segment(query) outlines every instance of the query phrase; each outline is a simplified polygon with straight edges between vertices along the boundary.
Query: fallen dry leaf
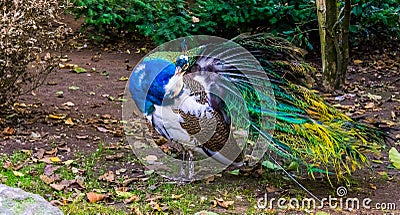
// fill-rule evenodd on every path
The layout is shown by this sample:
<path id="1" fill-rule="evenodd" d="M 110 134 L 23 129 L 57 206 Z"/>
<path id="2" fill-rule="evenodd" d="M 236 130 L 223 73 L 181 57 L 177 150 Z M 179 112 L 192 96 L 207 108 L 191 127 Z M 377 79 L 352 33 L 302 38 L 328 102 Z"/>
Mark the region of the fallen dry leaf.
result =
<path id="1" fill-rule="evenodd" d="M 122 187 L 115 187 L 114 189 L 117 193 L 118 196 L 118 192 L 128 192 L 129 188 L 124 186 Z M 132 195 L 127 196 L 129 197 Z"/>
<path id="2" fill-rule="evenodd" d="M 215 197 L 213 202 L 214 208 L 217 205 L 225 209 L 226 209 L 233 205 L 234 203 L 234 201 L 226 201 L 221 198 L 217 198 Z"/>
<path id="3" fill-rule="evenodd" d="M 119 81 L 125 81 L 129 80 L 129 78 L 125 76 L 123 76 L 119 78 Z"/>
<path id="4" fill-rule="evenodd" d="M 47 165 L 46 165 L 44 169 L 44 175 L 50 176 L 50 175 L 54 174 L 54 172 L 60 168 L 59 166 Z"/>
<path id="5" fill-rule="evenodd" d="M 179 199 L 183 197 L 184 195 L 185 194 L 180 194 L 178 195 L 172 194 L 171 198 L 174 199 Z"/>
<path id="6" fill-rule="evenodd" d="M 48 117 L 49 119 L 53 119 L 58 120 L 66 118 L 67 115 L 65 114 L 58 114 L 54 113 L 56 114 L 49 114 Z"/>
<path id="7" fill-rule="evenodd" d="M 79 139 L 84 139 L 82 140 L 87 139 L 88 139 L 89 136 L 87 135 L 76 135 L 76 138 Z"/>
<path id="8" fill-rule="evenodd" d="M 51 150 L 45 151 L 45 154 L 50 155 L 56 155 L 58 152 L 58 148 L 54 148 Z"/>
<path id="9" fill-rule="evenodd" d="M 79 185 L 81 188 L 85 189 L 86 188 L 84 184 L 83 179 L 82 177 L 78 177 L 75 181 L 75 183 Z"/>
<path id="10" fill-rule="evenodd" d="M 375 107 L 373 106 L 375 106 L 373 102 L 371 102 L 367 103 L 364 107 L 366 109 L 371 109 Z"/>
<path id="11" fill-rule="evenodd" d="M 65 161 L 62 163 L 67 166 L 71 165 L 75 160 L 71 160 L 73 159 Z"/>
<path id="12" fill-rule="evenodd" d="M 92 192 L 90 192 L 86 194 L 87 197 L 90 203 L 94 203 L 102 200 L 107 196 L 104 194 L 100 194 Z"/>
<path id="13" fill-rule="evenodd" d="M 126 186 L 130 184 L 131 182 L 139 180 L 136 178 L 130 178 L 128 179 L 127 179 L 122 182 L 122 186 Z"/>
<path id="14" fill-rule="evenodd" d="M 50 159 L 49 157 L 44 157 L 41 159 L 39 159 L 39 162 L 45 162 L 43 163 L 49 164 L 53 163 Z"/>
<path id="15" fill-rule="evenodd" d="M 32 156 L 33 154 L 32 150 L 28 150 L 22 149 L 21 152 L 22 152 L 29 156 Z"/>
<path id="16" fill-rule="evenodd" d="M 113 171 L 110 171 L 104 174 L 99 177 L 99 180 L 101 180 L 109 182 L 113 182 L 115 179 L 115 175 Z"/>
<path id="17" fill-rule="evenodd" d="M 380 172 L 376 172 L 380 175 L 383 176 L 387 176 L 389 174 L 386 172 L 382 171 Z"/>
<path id="18" fill-rule="evenodd" d="M 75 64 L 59 64 L 59 69 L 72 69 L 80 67 L 79 66 Z"/>
<path id="19" fill-rule="evenodd" d="M 385 124 L 389 127 L 393 127 L 397 125 L 397 123 L 389 120 L 382 120 L 381 122 Z"/>
<path id="20" fill-rule="evenodd" d="M 97 126 L 99 127 L 96 127 L 98 131 L 99 131 L 104 133 L 109 132 L 111 131 L 103 127 Z"/>
<path id="21" fill-rule="evenodd" d="M 368 93 L 367 96 L 368 98 L 372 100 L 377 102 L 382 99 L 382 96 L 372 94 Z"/>
<path id="22" fill-rule="evenodd" d="M 56 157 L 51 157 L 49 158 L 52 163 L 58 163 L 62 161 L 60 158 Z"/>
<path id="23" fill-rule="evenodd" d="M 57 180 L 55 179 L 59 179 L 53 176 L 50 176 L 50 177 L 46 175 L 40 175 L 40 178 L 44 183 L 49 184 L 53 183 L 53 182 Z"/>
<path id="24" fill-rule="evenodd" d="M 75 104 L 69 101 L 68 102 L 61 104 L 64 106 L 72 107 L 76 105 Z"/>
<path id="25" fill-rule="evenodd" d="M 13 171 L 13 174 L 18 177 L 22 177 L 26 174 L 24 174 L 18 171 Z"/>
<path id="26" fill-rule="evenodd" d="M 59 150 L 61 151 L 68 152 L 72 151 L 70 150 L 72 149 L 66 146 L 64 147 L 60 147 Z"/>
<path id="27" fill-rule="evenodd" d="M 114 155 L 108 155 L 106 156 L 106 160 L 115 160 L 123 158 L 124 154 L 122 153 L 118 153 Z"/>
<path id="28" fill-rule="evenodd" d="M 67 125 L 69 125 L 73 126 L 74 124 L 74 122 L 73 122 L 71 117 L 70 116 L 67 120 L 66 119 L 64 123 Z"/>
<path id="29" fill-rule="evenodd" d="M 158 211 L 162 211 L 161 207 L 160 206 L 157 202 L 153 201 L 151 201 L 151 202 L 147 204 L 154 210 Z"/>
<path id="30" fill-rule="evenodd" d="M 64 184 L 50 184 L 50 187 L 58 191 L 60 191 L 64 189 L 66 187 L 68 187 Z"/>
<path id="31" fill-rule="evenodd" d="M 120 191 L 116 190 L 115 193 L 116 191 L 117 196 L 125 199 L 129 198 L 136 195 L 133 194 L 133 193 L 125 191 Z"/>
<path id="32" fill-rule="evenodd" d="M 211 176 L 206 178 L 206 181 L 205 179 L 206 184 L 210 184 L 210 183 L 215 181 L 215 176 L 213 175 Z"/>
<path id="33" fill-rule="evenodd" d="M 143 214 L 140 210 L 139 208 L 135 207 L 133 209 L 134 214 L 137 215 L 143 215 Z"/>
<path id="34" fill-rule="evenodd" d="M 17 171 L 24 167 L 26 165 L 26 161 L 23 163 L 19 163 L 15 164 L 9 161 L 5 161 L 3 164 L 3 168 L 7 169 L 8 170 L 12 170 Z"/>
<path id="35" fill-rule="evenodd" d="M 11 136 L 12 135 L 15 133 L 15 129 L 13 128 L 8 127 L 4 128 L 4 129 L 2 133 L 5 135 Z"/>
<path id="36" fill-rule="evenodd" d="M 49 185 L 52 187 L 52 188 L 57 190 L 60 191 L 67 187 L 69 187 L 74 184 L 79 186 L 79 187 L 84 189 L 86 187 L 83 184 L 83 180 L 78 178 L 79 179 L 67 180 L 63 180 L 60 182 L 56 184 L 54 183 Z"/>
<path id="37" fill-rule="evenodd" d="M 64 206 L 68 204 L 66 202 L 62 202 L 58 200 L 52 200 L 50 201 L 51 205 L 58 207 L 59 206 Z"/>
<path id="38" fill-rule="evenodd" d="M 14 165 L 13 164 L 13 163 L 9 161 L 5 161 L 5 163 L 4 161 L 2 167 L 7 170 L 12 170 Z"/>
<path id="39" fill-rule="evenodd" d="M 136 202 L 140 201 L 140 197 L 139 197 L 135 195 L 132 196 L 124 200 L 124 203 L 127 204 L 134 202 Z"/>
<path id="40" fill-rule="evenodd" d="M 227 201 L 219 202 L 218 200 L 217 204 L 222 207 L 226 209 L 235 203 L 233 202 L 235 201 Z"/>
<path id="41" fill-rule="evenodd" d="M 103 119 L 110 119 L 113 117 L 109 114 L 104 114 L 100 117 Z"/>
<path id="42" fill-rule="evenodd" d="M 36 153 L 36 158 L 38 159 L 42 159 L 45 153 L 45 150 L 42 148 L 38 149 L 38 151 Z"/>
<path id="43" fill-rule="evenodd" d="M 122 168 L 117 170 L 116 169 L 116 173 L 115 171 L 116 175 L 121 175 L 121 174 L 126 172 L 128 170 L 126 168 Z"/>

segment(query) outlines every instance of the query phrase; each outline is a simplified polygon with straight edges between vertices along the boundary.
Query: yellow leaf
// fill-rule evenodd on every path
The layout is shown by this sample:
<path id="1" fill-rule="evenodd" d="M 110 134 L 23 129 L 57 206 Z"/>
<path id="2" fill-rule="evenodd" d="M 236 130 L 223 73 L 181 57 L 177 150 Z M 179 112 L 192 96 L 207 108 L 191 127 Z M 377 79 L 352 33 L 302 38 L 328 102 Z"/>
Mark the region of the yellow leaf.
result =
<path id="1" fill-rule="evenodd" d="M 74 162 L 74 160 L 68 160 L 64 162 L 63 163 L 68 166 Z"/>
<path id="2" fill-rule="evenodd" d="M 361 60 L 354 60 L 353 63 L 356 64 L 360 64 L 364 62 Z"/>
<path id="3" fill-rule="evenodd" d="M 129 80 L 129 78 L 125 76 L 123 76 L 119 78 L 119 81 L 125 81 Z"/>
<path id="4" fill-rule="evenodd" d="M 56 119 L 57 120 L 66 118 L 66 114 L 49 114 L 48 117 L 50 119 Z"/>
<path id="5" fill-rule="evenodd" d="M 116 193 L 118 197 L 120 197 L 125 198 L 123 199 L 129 198 L 136 195 L 132 194 L 134 193 L 121 191 L 116 190 Z"/>
<path id="6" fill-rule="evenodd" d="M 379 175 L 384 176 L 388 176 L 388 173 L 383 171 L 381 172 L 377 172 Z"/>
<path id="7" fill-rule="evenodd" d="M 13 171 L 13 174 L 18 177 L 23 177 L 24 175 L 24 174 L 18 171 Z"/>
<path id="8" fill-rule="evenodd" d="M 74 123 L 70 117 L 66 120 L 65 121 L 66 126 L 67 125 L 72 125 L 70 126 L 74 125 Z"/>
<path id="9" fill-rule="evenodd" d="M 185 195 L 183 194 L 178 195 L 172 194 L 172 197 L 170 198 L 175 199 L 179 199 L 183 197 Z"/>
<path id="10" fill-rule="evenodd" d="M 51 162 L 52 161 L 54 163 L 62 162 L 61 161 L 61 159 L 57 157 L 51 157 L 49 158 Z"/>

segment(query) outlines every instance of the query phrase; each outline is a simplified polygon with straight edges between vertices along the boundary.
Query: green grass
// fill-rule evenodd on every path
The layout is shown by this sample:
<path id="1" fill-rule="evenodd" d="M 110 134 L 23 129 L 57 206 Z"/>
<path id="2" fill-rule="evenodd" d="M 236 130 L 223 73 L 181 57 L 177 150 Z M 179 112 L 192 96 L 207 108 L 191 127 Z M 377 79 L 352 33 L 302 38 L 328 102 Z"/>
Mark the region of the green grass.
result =
<path id="1" fill-rule="evenodd" d="M 44 171 L 46 164 L 41 162 L 34 162 L 30 154 L 25 152 L 16 152 L 11 155 L 0 155 L 0 179 L 4 184 L 14 187 L 19 187 L 29 192 L 37 193 L 49 200 L 57 200 L 61 202 L 67 200 L 65 205 L 59 208 L 66 214 L 132 214 L 133 211 L 138 210 L 144 214 L 148 213 L 155 214 L 193 214 L 200 211 L 214 211 L 221 214 L 238 212 L 248 214 L 264 213 L 256 208 L 257 198 L 254 191 L 254 187 L 273 182 L 275 187 L 283 186 L 287 181 L 278 174 L 264 174 L 263 178 L 256 179 L 244 176 L 231 176 L 227 174 L 221 178 L 216 176 L 215 181 L 208 184 L 204 180 L 187 184 L 172 183 L 154 173 L 146 176 L 147 180 L 136 180 L 127 186 L 125 194 L 116 193 L 116 189 L 122 187 L 121 182 L 132 176 L 129 171 L 116 177 L 115 182 L 98 181 L 99 176 L 118 167 L 126 162 L 138 162 L 130 150 L 125 150 L 123 158 L 116 161 L 107 161 L 104 157 L 123 151 L 106 149 L 101 142 L 96 151 L 89 153 L 78 152 L 73 163 L 68 165 L 60 164 L 49 164 L 60 167 L 54 172 L 63 180 L 72 180 L 78 177 L 83 178 L 85 188 L 67 188 L 58 192 L 40 180 L 40 176 Z M 25 166 L 18 171 L 25 175 L 17 176 L 13 172 L 2 167 L 4 162 L 10 162 L 16 165 L 26 162 Z M 87 192 L 95 192 L 108 195 L 105 200 L 94 203 L 89 203 L 86 196 Z M 221 198 L 227 201 L 236 201 L 233 205 L 226 209 L 211 204 L 215 198 Z M 139 201 L 126 204 L 123 200 L 132 195 L 139 197 Z M 76 173 L 77 169 L 83 173 Z M 242 187 L 245 183 L 248 187 Z"/>
<path id="2" fill-rule="evenodd" d="M 126 209 L 120 208 L 114 206 L 110 206 L 103 204 L 93 204 L 83 201 L 74 203 L 61 207 L 61 208 L 65 215 L 70 215 L 68 214 L 75 215 L 79 215 L 98 214 L 102 214 L 106 215 L 110 214 L 115 215 L 122 215 L 129 214 L 129 213 Z"/>

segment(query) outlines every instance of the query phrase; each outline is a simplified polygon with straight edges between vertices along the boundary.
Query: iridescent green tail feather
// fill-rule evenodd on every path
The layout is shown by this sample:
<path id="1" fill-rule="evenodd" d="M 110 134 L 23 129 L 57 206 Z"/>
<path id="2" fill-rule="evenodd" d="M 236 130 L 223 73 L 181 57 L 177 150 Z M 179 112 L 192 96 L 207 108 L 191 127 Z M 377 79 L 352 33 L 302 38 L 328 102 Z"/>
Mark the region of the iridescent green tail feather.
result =
<path id="1" fill-rule="evenodd" d="M 365 153 L 370 152 L 378 152 L 380 147 L 384 145 L 385 139 L 384 134 L 375 128 L 356 122 L 327 103 L 307 87 L 309 85 L 305 81 L 315 69 L 302 60 L 303 51 L 284 40 L 264 34 L 237 37 L 233 40 L 254 54 L 264 68 L 271 81 L 276 103 L 276 121 L 274 139 L 277 145 L 284 145 L 291 149 L 286 151 L 294 159 L 306 165 L 310 173 L 313 177 L 315 172 L 334 172 L 339 181 L 347 175 L 367 164 L 368 160 Z"/>

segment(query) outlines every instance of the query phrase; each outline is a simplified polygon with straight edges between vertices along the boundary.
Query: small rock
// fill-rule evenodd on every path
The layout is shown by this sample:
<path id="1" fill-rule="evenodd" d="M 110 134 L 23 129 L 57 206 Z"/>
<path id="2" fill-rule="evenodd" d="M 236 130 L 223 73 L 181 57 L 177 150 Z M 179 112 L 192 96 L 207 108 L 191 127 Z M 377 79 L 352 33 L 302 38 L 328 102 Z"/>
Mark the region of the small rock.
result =
<path id="1" fill-rule="evenodd" d="M 0 209 L 1 215 L 57 215 L 63 215 L 63 212 L 57 207 L 53 206 L 42 197 L 36 194 L 26 192 L 21 189 L 17 188 L 12 188 L 2 184 L 0 184 Z"/>

